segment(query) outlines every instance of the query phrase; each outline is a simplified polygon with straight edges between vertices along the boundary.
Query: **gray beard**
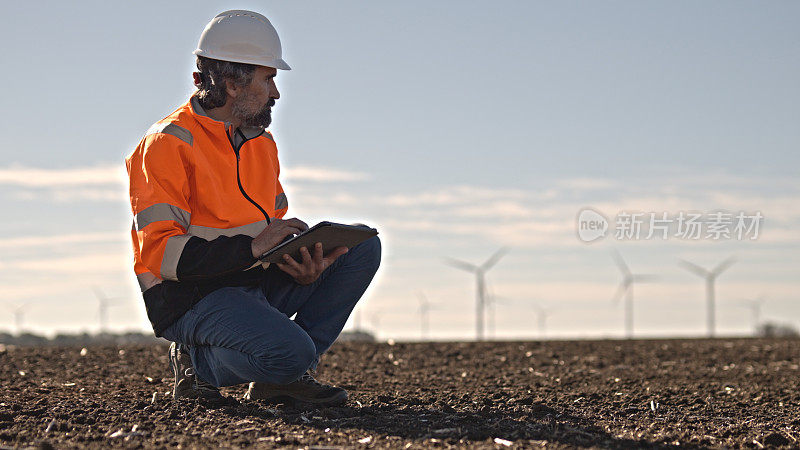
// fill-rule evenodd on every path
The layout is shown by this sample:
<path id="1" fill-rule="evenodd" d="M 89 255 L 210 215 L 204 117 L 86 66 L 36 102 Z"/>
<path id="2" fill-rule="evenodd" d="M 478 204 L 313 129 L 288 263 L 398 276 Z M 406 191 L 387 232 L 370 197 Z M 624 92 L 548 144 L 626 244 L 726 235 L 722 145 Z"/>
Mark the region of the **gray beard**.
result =
<path id="1" fill-rule="evenodd" d="M 275 103 L 274 99 L 270 99 L 270 101 L 260 110 L 254 113 L 248 113 L 246 106 L 238 102 L 234 103 L 231 114 L 240 121 L 241 126 L 250 127 L 256 127 L 267 128 L 271 122 L 271 114 L 270 107 L 274 105 Z"/>

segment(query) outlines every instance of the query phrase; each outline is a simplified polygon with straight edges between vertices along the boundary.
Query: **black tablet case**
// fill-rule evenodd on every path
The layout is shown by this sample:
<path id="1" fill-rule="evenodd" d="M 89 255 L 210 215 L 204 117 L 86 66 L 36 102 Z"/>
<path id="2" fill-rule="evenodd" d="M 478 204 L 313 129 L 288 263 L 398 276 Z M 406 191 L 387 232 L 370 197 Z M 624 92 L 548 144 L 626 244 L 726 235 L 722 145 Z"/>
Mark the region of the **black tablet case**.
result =
<path id="1" fill-rule="evenodd" d="M 314 245 L 318 242 L 322 242 L 324 255 L 337 247 L 344 246 L 350 248 L 378 234 L 378 230 L 362 224 L 349 225 L 334 223 L 325 221 L 318 224 L 276 246 L 260 257 L 260 261 L 274 263 L 284 263 L 283 255 L 288 254 L 301 263 L 300 247 L 306 247 L 313 256 Z"/>

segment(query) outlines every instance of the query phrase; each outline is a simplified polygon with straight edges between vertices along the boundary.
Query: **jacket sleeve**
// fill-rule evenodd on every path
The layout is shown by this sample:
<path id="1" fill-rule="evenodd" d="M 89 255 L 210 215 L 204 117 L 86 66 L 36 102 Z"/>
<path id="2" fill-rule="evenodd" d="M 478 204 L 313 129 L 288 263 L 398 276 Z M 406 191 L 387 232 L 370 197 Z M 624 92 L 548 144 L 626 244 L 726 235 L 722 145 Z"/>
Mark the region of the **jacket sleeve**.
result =
<path id="1" fill-rule="evenodd" d="M 188 231 L 191 218 L 189 177 L 187 172 L 191 167 L 185 159 L 191 144 L 175 136 L 165 133 L 154 133 L 145 137 L 137 150 L 128 162 L 131 203 L 141 260 L 148 270 L 160 279 L 178 281 L 195 281 L 211 279 L 247 269 L 255 263 L 250 247 L 252 237 L 241 235 L 227 237 L 223 236 L 210 241 L 190 235 Z"/>

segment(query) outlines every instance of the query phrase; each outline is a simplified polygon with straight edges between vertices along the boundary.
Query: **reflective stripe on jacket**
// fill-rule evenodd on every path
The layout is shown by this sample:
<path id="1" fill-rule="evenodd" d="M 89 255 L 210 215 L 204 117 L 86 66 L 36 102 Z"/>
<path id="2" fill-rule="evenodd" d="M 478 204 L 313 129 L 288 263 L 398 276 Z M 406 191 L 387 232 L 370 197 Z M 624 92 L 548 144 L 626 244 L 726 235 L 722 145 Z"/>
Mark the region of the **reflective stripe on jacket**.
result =
<path id="1" fill-rule="evenodd" d="M 264 130 L 257 130 L 248 136 L 240 129 L 235 136 L 228 124 L 212 119 L 204 113 L 195 99 L 191 99 L 171 114 L 151 127 L 126 161 L 130 183 L 130 200 L 134 218 L 131 232 L 134 254 L 134 270 L 145 297 L 149 317 L 157 334 L 182 315 L 197 299 L 198 293 L 216 287 L 241 283 L 243 272 L 263 271 L 251 254 L 250 243 L 266 226 L 270 218 L 283 217 L 288 207 L 287 199 L 278 178 L 280 172 L 276 146 L 271 134 Z M 154 288 L 162 298 L 156 306 L 148 304 L 148 297 L 153 297 Z M 185 298 L 178 300 L 170 298 L 184 294 Z M 253 279 L 253 274 L 244 278 Z"/>

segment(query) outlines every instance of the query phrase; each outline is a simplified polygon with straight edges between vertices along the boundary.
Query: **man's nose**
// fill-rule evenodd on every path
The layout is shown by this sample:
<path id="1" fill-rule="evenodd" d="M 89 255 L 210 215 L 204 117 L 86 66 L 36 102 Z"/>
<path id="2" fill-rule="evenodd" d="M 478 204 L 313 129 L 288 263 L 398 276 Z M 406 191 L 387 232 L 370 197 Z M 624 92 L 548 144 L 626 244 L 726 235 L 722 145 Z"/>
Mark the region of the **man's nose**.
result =
<path id="1" fill-rule="evenodd" d="M 276 99 L 276 100 L 280 98 L 280 94 L 275 83 L 273 79 L 270 79 L 270 83 L 269 88 L 270 86 L 270 92 L 269 94 L 270 98 Z"/>

